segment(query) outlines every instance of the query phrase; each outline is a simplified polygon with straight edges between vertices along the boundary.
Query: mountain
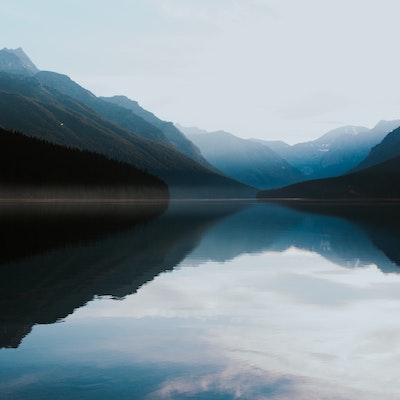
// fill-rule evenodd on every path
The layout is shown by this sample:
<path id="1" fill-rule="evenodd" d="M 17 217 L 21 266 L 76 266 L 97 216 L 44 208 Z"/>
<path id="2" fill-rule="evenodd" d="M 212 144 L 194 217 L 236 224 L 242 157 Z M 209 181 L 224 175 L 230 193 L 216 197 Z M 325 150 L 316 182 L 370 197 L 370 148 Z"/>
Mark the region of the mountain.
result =
<path id="1" fill-rule="evenodd" d="M 398 183 L 400 179 L 400 156 L 399 156 L 360 171 L 333 178 L 328 178 L 303 182 L 292 185 L 279 189 L 259 192 L 257 197 L 260 199 L 276 198 L 287 199 L 322 199 L 327 200 L 334 199 L 338 200 L 353 199 L 357 200 L 380 199 L 400 199 L 400 187 Z"/>
<path id="2" fill-rule="evenodd" d="M 395 157 L 400 156 L 400 127 L 390 132 L 380 143 L 373 147 L 368 155 L 359 165 L 354 168 L 354 171 L 356 171 L 373 166 L 388 160 Z"/>
<path id="3" fill-rule="evenodd" d="M 22 48 L 12 49 L 3 48 L 0 52 L 0 71 L 16 74 L 29 76 L 35 74 L 40 71 L 32 62 L 24 52 Z"/>
<path id="4" fill-rule="evenodd" d="M 55 143 L 103 154 L 110 158 L 129 163 L 140 169 L 148 171 L 162 178 L 169 185 L 171 197 L 207 197 L 254 196 L 254 190 L 217 173 L 197 163 L 175 150 L 172 146 L 143 138 L 115 124 L 101 116 L 90 107 L 68 96 L 64 95 L 57 90 L 43 84 L 34 77 L 14 75 L 0 72 L 0 126 L 10 130 L 14 130 Z M 124 112 L 129 110 L 121 108 Z M 158 133 L 163 137 L 162 132 Z"/>
<path id="5" fill-rule="evenodd" d="M 73 197 L 97 199 L 101 198 L 154 199 L 168 199 L 168 187 L 158 178 L 136 168 L 131 165 L 108 159 L 101 155 L 57 145 L 21 134 L 0 129 L 0 188 L 1 198 L 31 198 L 35 197 L 48 198 L 69 198 Z"/>
<path id="6" fill-rule="evenodd" d="M 210 168 L 212 168 L 201 155 L 199 150 L 170 122 L 163 121 L 158 118 L 152 113 L 140 107 L 138 103 L 124 96 L 104 97 L 97 97 L 92 93 L 82 87 L 65 75 L 54 72 L 46 71 L 41 71 L 34 75 L 36 79 L 43 84 L 57 90 L 61 93 L 71 97 L 80 102 L 90 107 L 102 116 L 123 128 L 146 139 L 149 139 L 163 144 L 172 146 L 181 153 Z"/>
<path id="7" fill-rule="evenodd" d="M 199 127 L 185 127 L 179 124 L 180 123 L 175 123 L 175 126 L 182 132 L 187 136 L 198 134 L 203 134 L 208 133 L 206 130 L 198 128 Z"/>
<path id="8" fill-rule="evenodd" d="M 262 141 L 292 165 L 306 175 L 307 179 L 315 179 L 342 175 L 346 173 L 356 166 L 367 157 L 372 147 L 379 143 L 390 131 L 400 126 L 400 120 L 394 121 L 380 121 L 374 128 L 370 129 L 364 127 L 350 126 L 341 127 L 331 131 L 316 140 L 308 142 L 300 143 L 290 146 L 283 142 Z"/>
<path id="9" fill-rule="evenodd" d="M 168 140 L 172 146 L 183 154 L 208 167 L 212 166 L 205 160 L 200 151 L 172 122 L 168 122 L 161 120 L 152 113 L 142 108 L 139 103 L 126 97 L 127 96 L 121 96 L 105 97 L 100 97 L 100 99 L 132 111 L 135 115 L 140 117 L 160 130 Z"/>
<path id="10" fill-rule="evenodd" d="M 268 147 L 262 144 L 253 141 L 240 138 L 224 131 L 196 133 L 191 135 L 192 130 L 181 127 L 188 137 L 200 150 L 209 163 L 227 175 L 241 182 L 261 189 L 279 187 L 304 179 L 301 173 L 278 155 Z"/>
<path id="11" fill-rule="evenodd" d="M 65 75 L 54 72 L 46 71 L 39 71 L 34 77 L 42 84 L 76 100 L 92 109 L 100 115 L 117 125 L 143 138 L 155 141 L 162 144 L 170 145 L 170 143 L 163 133 L 156 127 L 133 113 L 127 109 L 105 101 L 97 97 L 88 90 L 82 87 Z"/>

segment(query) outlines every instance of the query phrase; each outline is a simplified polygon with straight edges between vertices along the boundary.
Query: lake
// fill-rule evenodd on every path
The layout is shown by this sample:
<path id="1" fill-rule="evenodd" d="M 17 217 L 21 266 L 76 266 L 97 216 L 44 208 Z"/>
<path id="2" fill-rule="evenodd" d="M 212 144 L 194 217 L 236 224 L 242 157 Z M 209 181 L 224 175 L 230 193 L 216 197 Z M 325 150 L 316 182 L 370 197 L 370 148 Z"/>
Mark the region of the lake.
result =
<path id="1" fill-rule="evenodd" d="M 400 230 L 397 225 L 399 213 L 396 207 L 350 206 L 298 207 L 252 202 L 175 202 L 165 211 L 162 207 L 136 212 L 128 206 L 113 205 L 110 209 L 48 209 L 0 210 L 4 239 L 0 259 L 0 391 L 2 399 L 292 399 L 300 400 L 325 399 L 400 399 L 400 386 L 397 374 L 400 357 Z"/>

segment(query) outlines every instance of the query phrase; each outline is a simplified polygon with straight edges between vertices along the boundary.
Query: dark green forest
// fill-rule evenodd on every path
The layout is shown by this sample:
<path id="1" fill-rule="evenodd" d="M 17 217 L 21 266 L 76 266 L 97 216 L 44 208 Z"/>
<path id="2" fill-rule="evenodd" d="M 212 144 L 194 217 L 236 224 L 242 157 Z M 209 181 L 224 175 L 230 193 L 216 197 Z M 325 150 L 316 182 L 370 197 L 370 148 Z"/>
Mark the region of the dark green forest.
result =
<path id="1" fill-rule="evenodd" d="M 55 189 L 80 188 L 80 193 L 93 189 L 100 190 L 104 189 L 107 194 L 123 194 L 129 197 L 143 197 L 147 195 L 168 198 L 168 189 L 165 183 L 158 178 L 144 171 L 138 169 L 126 163 L 109 159 L 105 156 L 87 151 L 53 144 L 44 140 L 27 136 L 21 133 L 8 131 L 0 128 L 0 184 L 4 192 L 10 189 L 22 188 L 39 189 Z"/>

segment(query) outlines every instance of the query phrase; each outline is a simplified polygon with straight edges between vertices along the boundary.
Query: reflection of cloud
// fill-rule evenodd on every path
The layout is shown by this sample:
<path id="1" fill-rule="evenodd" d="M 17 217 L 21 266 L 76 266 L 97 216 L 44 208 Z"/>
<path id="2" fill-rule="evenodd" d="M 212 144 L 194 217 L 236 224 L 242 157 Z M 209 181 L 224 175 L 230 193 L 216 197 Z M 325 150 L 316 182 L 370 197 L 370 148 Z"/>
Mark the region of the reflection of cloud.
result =
<path id="1" fill-rule="evenodd" d="M 3 380 L 0 384 L 0 391 L 4 394 L 6 394 L 9 390 L 13 390 L 17 389 L 20 390 L 25 387 L 32 385 L 38 382 L 41 378 L 39 374 L 33 373 L 28 373 L 30 374 L 25 374 L 16 378 L 8 379 Z"/>
<path id="2" fill-rule="evenodd" d="M 211 393 L 228 395 L 236 399 L 244 398 L 257 400 L 258 399 L 275 398 L 276 393 L 279 393 L 279 398 L 283 398 L 282 395 L 293 396 L 292 382 L 289 377 L 275 376 L 270 376 L 262 370 L 250 367 L 239 369 L 235 367 L 230 367 L 220 372 L 212 374 L 200 374 L 187 376 L 183 378 L 171 379 L 164 383 L 162 387 L 153 394 L 155 398 L 162 399 L 169 399 L 182 398 L 182 396 L 187 396 L 194 397 L 206 392 L 209 397 Z"/>
<path id="3" fill-rule="evenodd" d="M 325 400 L 346 400 L 358 398 L 363 392 L 353 390 L 349 388 L 345 389 L 331 385 L 327 382 L 323 382 L 318 386 L 304 377 L 298 378 L 291 376 L 275 376 L 257 368 L 251 367 L 239 369 L 229 367 L 225 370 L 216 374 L 191 375 L 184 378 L 172 379 L 165 382 L 160 389 L 153 393 L 149 398 L 164 399 L 197 398 L 206 393 L 207 399 L 214 395 L 217 397 L 240 399 L 265 400 L 267 399 L 282 400 L 308 400 L 312 399 Z"/>
<path id="4" fill-rule="evenodd" d="M 179 332 L 184 328 L 186 340 L 190 337 L 190 329 L 197 346 L 191 353 L 191 360 L 201 359 L 205 348 L 224 364 L 231 366 L 238 377 L 234 379 L 205 374 L 192 380 L 172 380 L 164 385 L 162 394 L 172 399 L 176 393 L 199 393 L 203 390 L 224 390 L 230 393 L 245 393 L 248 388 L 246 379 L 241 380 L 241 374 L 263 379 L 266 386 L 286 377 L 290 377 L 290 389 L 295 388 L 295 397 L 285 396 L 285 384 L 268 398 L 285 399 L 311 399 L 310 392 L 318 399 L 351 399 L 356 397 L 366 399 L 393 399 L 400 395 L 397 376 L 397 366 L 400 355 L 400 322 L 397 317 L 400 310 L 400 282 L 397 274 L 383 274 L 375 265 L 351 269 L 341 268 L 312 253 L 291 249 L 283 253 L 267 253 L 241 256 L 225 264 L 207 262 L 194 268 L 181 266 L 179 270 L 161 275 L 122 302 L 107 302 L 98 308 L 94 305 L 78 311 L 72 318 L 108 317 L 157 318 L 161 325 L 173 322 Z M 151 355 L 162 361 L 163 353 Z M 258 398 L 252 395 L 243 398 Z M 170 341 L 165 345 L 171 347 Z"/>

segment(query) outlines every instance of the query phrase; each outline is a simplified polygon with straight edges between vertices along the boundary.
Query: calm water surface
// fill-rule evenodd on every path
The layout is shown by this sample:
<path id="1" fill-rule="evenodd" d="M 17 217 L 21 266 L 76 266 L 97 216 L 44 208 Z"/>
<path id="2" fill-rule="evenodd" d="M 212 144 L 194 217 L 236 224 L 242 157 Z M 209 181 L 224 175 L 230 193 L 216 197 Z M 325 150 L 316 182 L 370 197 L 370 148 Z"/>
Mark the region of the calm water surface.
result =
<path id="1" fill-rule="evenodd" d="M 50 216 L 22 217 L 14 224 L 3 217 L 3 226 L 12 231 L 3 247 L 1 259 L 0 332 L 0 399 L 357 399 L 400 399 L 398 372 L 400 357 L 400 235 L 395 218 L 390 211 L 378 209 L 329 211 L 330 215 L 265 204 L 192 204 L 176 203 L 163 215 L 144 221 L 122 217 L 118 221 L 100 216 L 73 219 Z"/>

